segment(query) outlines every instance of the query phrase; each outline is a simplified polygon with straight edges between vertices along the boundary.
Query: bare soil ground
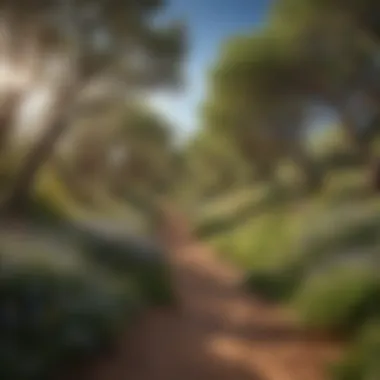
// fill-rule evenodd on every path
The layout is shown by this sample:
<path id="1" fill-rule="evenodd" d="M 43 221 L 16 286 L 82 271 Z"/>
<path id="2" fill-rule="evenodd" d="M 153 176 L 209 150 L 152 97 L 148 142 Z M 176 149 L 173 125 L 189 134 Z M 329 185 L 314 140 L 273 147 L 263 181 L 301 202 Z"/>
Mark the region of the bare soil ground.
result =
<path id="1" fill-rule="evenodd" d="M 340 343 L 320 335 L 305 332 L 298 326 L 290 312 L 280 307 L 265 304 L 245 293 L 240 284 L 241 274 L 220 261 L 208 247 L 193 239 L 189 234 L 181 217 L 171 214 L 165 229 L 165 237 L 171 248 L 169 258 L 181 303 L 180 310 L 155 310 L 146 315 L 132 335 L 121 339 L 121 345 L 113 357 L 96 363 L 92 370 L 80 375 L 79 379 L 96 380 L 321 380 L 327 379 L 325 368 L 326 364 L 337 357 L 340 351 Z"/>

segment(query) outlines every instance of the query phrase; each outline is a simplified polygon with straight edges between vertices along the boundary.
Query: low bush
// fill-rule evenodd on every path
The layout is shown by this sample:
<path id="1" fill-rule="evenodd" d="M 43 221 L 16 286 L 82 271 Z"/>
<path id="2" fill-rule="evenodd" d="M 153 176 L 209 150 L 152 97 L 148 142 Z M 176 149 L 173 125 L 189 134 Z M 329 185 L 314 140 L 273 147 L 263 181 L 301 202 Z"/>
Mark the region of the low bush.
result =
<path id="1" fill-rule="evenodd" d="M 249 194 L 245 189 L 245 192 L 239 196 L 232 197 L 229 199 L 219 200 L 214 207 L 209 207 L 202 211 L 199 216 L 194 219 L 194 232 L 200 238 L 205 238 L 209 239 L 223 233 L 228 233 L 232 230 L 239 227 L 243 224 L 247 223 L 255 217 L 259 217 L 263 214 L 276 210 L 287 204 L 293 197 L 297 197 L 297 194 L 282 186 L 263 186 L 256 189 L 252 189 L 252 195 L 246 196 Z"/>
<path id="2" fill-rule="evenodd" d="M 325 186 L 321 195 L 321 197 L 324 203 L 330 206 L 337 206 L 354 201 L 362 201 L 374 195 L 370 185 L 369 176 L 367 172 L 361 168 L 357 170 L 351 168 L 348 170 L 334 170 L 326 172 Z"/>
<path id="3" fill-rule="evenodd" d="M 211 244 L 218 250 L 229 260 L 248 271 L 257 269 L 279 267 L 293 259 L 296 252 L 296 246 L 299 230 L 299 226 L 302 221 L 302 215 L 297 215 L 286 209 L 282 209 L 275 212 L 268 212 L 256 218 L 252 218 L 247 222 L 232 230 L 228 233 L 221 235 L 211 240 Z"/>
<path id="4" fill-rule="evenodd" d="M 85 221 L 95 219 L 108 220 L 110 224 L 117 224 L 133 225 L 135 230 L 141 233 L 151 233 L 157 225 L 157 209 L 155 201 L 145 195 L 135 194 L 132 196 L 127 196 L 123 199 L 112 198 L 110 195 L 100 189 L 95 189 L 91 191 L 92 202 L 78 198 L 76 194 L 59 174 L 59 172 L 48 166 L 45 170 L 42 170 L 36 183 L 32 198 L 25 210 L 25 216 L 34 223 L 43 224 L 50 227 L 53 225 L 59 228 L 63 228 L 66 223 L 74 221 L 81 220 Z"/>
<path id="5" fill-rule="evenodd" d="M 122 331 L 131 326 L 146 306 L 171 304 L 175 301 L 167 266 L 163 253 L 159 247 L 140 238 L 125 238 L 122 242 L 105 230 L 86 229 L 76 223 L 71 223 L 71 229 L 53 227 L 48 230 L 24 225 L 22 232 L 0 231 L 0 256 L 2 264 L 0 270 L 0 333 L 2 337 L 0 344 L 0 378 L 16 380 L 34 380 L 50 379 L 51 372 L 58 368 L 67 367 L 109 348 Z"/>
<path id="6" fill-rule="evenodd" d="M 271 300 L 285 300 L 290 296 L 301 279 L 302 274 L 299 259 L 296 255 L 299 231 L 303 221 L 301 214 L 294 214 L 287 209 L 276 212 L 264 214 L 227 234 L 210 241 L 216 250 L 228 260 L 246 271 L 245 285 L 255 294 Z"/>
<path id="7" fill-rule="evenodd" d="M 338 331 L 345 333 L 351 333 L 372 315 L 375 315 L 380 312 L 380 305 L 377 303 L 380 298 L 380 283 L 372 267 L 366 268 L 340 265 L 329 269 L 308 278 L 295 296 L 294 300 L 294 304 L 302 322 L 309 326 L 314 328 Z"/>
<path id="8" fill-rule="evenodd" d="M 289 266 L 284 268 L 276 268 L 271 270 L 251 271 L 246 278 L 245 283 L 249 290 L 258 296 L 266 300 L 283 302 L 289 300 L 299 285 L 301 278 L 299 272 L 293 267 Z"/>
<path id="9" fill-rule="evenodd" d="M 249 219 L 240 219 L 226 225 L 211 237 L 210 241 L 213 246 L 222 256 L 238 266 L 246 272 L 245 285 L 255 294 L 272 301 L 289 301 L 298 313 L 301 322 L 307 327 L 339 333 L 351 339 L 359 332 L 359 337 L 343 362 L 334 367 L 334 380 L 375 380 L 380 379 L 379 357 L 380 279 L 377 273 L 380 229 L 380 210 L 378 200 L 371 195 L 361 168 L 358 172 L 348 171 L 344 174 L 340 173 L 326 181 L 326 186 L 320 194 L 314 194 L 297 203 L 289 201 L 291 197 L 282 195 L 287 201 L 266 202 L 260 203 L 265 206 L 260 213 L 254 214 L 255 207 L 251 209 Z M 368 323 L 374 320 L 378 322 Z"/>
<path id="10" fill-rule="evenodd" d="M 0 327 L 2 339 L 0 346 L 0 377 L 6 379 L 38 379 L 49 378 L 49 373 L 61 364 L 70 365 L 77 361 L 100 352 L 110 345 L 122 328 L 132 322 L 134 317 L 141 311 L 142 304 L 136 287 L 131 280 L 128 287 L 124 281 L 122 288 L 110 274 L 102 271 L 85 259 L 77 248 L 61 242 L 60 247 L 57 239 L 51 245 L 51 238 L 33 230 L 33 235 L 18 234 L 6 237 L 2 236 L 1 253 L 2 264 L 0 272 Z"/>
<path id="11" fill-rule="evenodd" d="M 158 304 L 171 304 L 177 302 L 172 287 L 168 264 L 166 260 L 166 253 L 158 243 L 151 238 L 136 235 L 136 232 L 128 232 L 126 229 L 116 230 L 111 226 L 103 225 L 97 225 L 93 223 L 83 223 L 74 225 L 73 231 L 76 239 L 83 249 L 89 260 L 96 263 L 103 268 L 107 268 L 116 276 L 120 278 L 134 278 L 138 283 L 143 295 L 149 303 Z"/>
<path id="12" fill-rule="evenodd" d="M 337 257 L 344 257 L 344 255 L 349 255 L 356 251 L 359 258 L 361 251 L 372 249 L 377 246 L 379 242 L 380 224 L 380 215 L 378 205 L 372 201 L 367 204 L 359 203 L 355 203 L 348 206 L 340 207 L 331 211 L 324 210 L 310 219 L 303 229 L 298 247 L 298 255 L 304 262 L 305 269 L 311 269 L 316 266 L 325 261 L 333 261 Z"/>
<path id="13" fill-rule="evenodd" d="M 380 364 L 379 360 L 380 356 L 380 319 L 375 319 L 377 320 L 370 321 L 363 327 L 342 360 L 337 364 L 333 365 L 330 373 L 333 380 L 374 380 L 380 378 Z"/>

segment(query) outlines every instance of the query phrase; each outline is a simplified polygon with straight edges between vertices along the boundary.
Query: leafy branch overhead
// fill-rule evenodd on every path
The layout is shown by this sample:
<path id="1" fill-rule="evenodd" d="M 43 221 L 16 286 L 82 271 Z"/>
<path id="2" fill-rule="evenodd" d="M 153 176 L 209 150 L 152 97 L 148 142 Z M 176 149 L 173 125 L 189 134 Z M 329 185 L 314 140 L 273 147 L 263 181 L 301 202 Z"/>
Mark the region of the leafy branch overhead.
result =
<path id="1" fill-rule="evenodd" d="M 77 0 L 37 0 L 26 3 L 19 1 L 0 1 L 1 27 L 4 31 L 1 35 L 0 50 L 2 57 L 1 65 L 15 78 L 14 83 L 9 83 L 9 76 L 2 77 L 1 111 L 4 128 L 3 139 L 7 139 L 11 128 L 17 118 L 13 115 L 18 112 L 20 103 L 38 87 L 44 86 L 50 89 L 51 107 L 44 107 L 38 116 L 44 133 L 30 153 L 15 182 L 10 203 L 14 203 L 28 192 L 36 172 L 51 154 L 59 138 L 83 103 L 83 99 L 88 99 L 91 104 L 96 98 L 111 94 L 123 97 L 132 96 L 141 91 L 164 89 L 170 90 L 180 88 L 182 75 L 182 62 L 186 48 L 184 27 L 181 23 L 159 24 L 155 18 L 164 5 L 161 1 Z"/>
<path id="2" fill-rule="evenodd" d="M 380 68 L 376 63 L 378 59 L 380 30 L 379 25 L 380 6 L 378 2 L 354 0 L 346 2 L 335 0 L 331 1 L 303 0 L 279 0 L 274 3 L 265 26 L 248 33 L 228 39 L 223 45 L 213 68 L 210 73 L 207 98 L 202 108 L 203 122 L 206 127 L 232 136 L 246 157 L 255 165 L 261 165 L 269 156 L 276 160 L 280 156 L 289 156 L 299 164 L 310 174 L 309 160 L 302 148 L 304 133 L 313 108 L 321 104 L 330 108 L 338 114 L 343 128 L 347 133 L 354 148 L 364 156 L 369 153 L 362 135 L 373 126 L 373 120 L 378 112 L 380 85 L 377 79 L 380 73 Z M 367 125 L 361 125 L 356 110 L 362 106 L 361 113 L 369 112 Z"/>

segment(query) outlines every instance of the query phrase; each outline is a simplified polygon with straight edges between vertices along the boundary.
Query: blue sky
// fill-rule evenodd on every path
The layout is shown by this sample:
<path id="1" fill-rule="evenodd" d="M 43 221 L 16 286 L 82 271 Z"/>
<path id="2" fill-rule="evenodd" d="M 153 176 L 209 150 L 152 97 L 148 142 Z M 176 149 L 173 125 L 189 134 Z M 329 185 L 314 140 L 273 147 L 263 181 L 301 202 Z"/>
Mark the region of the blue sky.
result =
<path id="1" fill-rule="evenodd" d="M 161 95 L 153 98 L 153 104 L 174 123 L 182 135 L 186 135 L 197 127 L 197 107 L 203 96 L 205 90 L 207 70 L 216 58 L 220 44 L 231 35 L 251 30 L 264 22 L 271 0 L 168 0 L 169 6 L 165 16 L 169 18 L 179 18 L 186 20 L 189 30 L 189 51 L 185 67 L 186 81 L 186 87 L 182 93 L 171 96 Z"/>

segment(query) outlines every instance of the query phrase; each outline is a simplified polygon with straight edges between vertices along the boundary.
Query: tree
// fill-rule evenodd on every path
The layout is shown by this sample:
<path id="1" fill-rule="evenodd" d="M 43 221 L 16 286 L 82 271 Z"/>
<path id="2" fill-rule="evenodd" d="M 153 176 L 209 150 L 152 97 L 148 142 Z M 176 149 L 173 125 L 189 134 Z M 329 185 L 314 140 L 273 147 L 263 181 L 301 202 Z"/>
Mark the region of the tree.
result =
<path id="1" fill-rule="evenodd" d="M 378 2 L 370 0 L 361 1 L 355 0 L 344 2 L 339 0 L 325 1 L 308 0 L 304 1 L 294 0 L 280 0 L 275 3 L 272 20 L 275 26 L 291 28 L 293 33 L 291 38 L 298 44 L 298 54 L 303 57 L 310 56 L 307 60 L 310 67 L 310 78 L 317 78 L 311 89 L 314 94 L 336 110 L 341 117 L 342 125 L 350 140 L 353 148 L 367 160 L 369 152 L 369 145 L 365 135 L 371 134 L 378 114 L 379 94 L 380 85 L 377 79 L 380 73 L 380 67 L 376 63 L 378 55 L 380 31 L 378 17 L 380 6 Z M 362 115 L 367 115 L 363 120 Z"/>
<path id="2" fill-rule="evenodd" d="M 310 161 L 305 152 L 300 149 L 302 136 L 302 131 L 305 119 L 305 113 L 309 105 L 309 92 L 305 84 L 309 77 L 309 67 L 297 58 L 296 46 L 276 33 L 271 29 L 265 29 L 253 35 L 241 36 L 231 40 L 225 45 L 212 76 L 210 85 L 211 89 L 205 109 L 206 124 L 222 129 L 234 138 L 244 155 L 259 168 L 261 172 L 269 177 L 273 176 L 278 162 L 282 157 L 291 156 L 310 178 L 310 183 L 318 183 L 316 173 L 310 170 Z"/>
<path id="3" fill-rule="evenodd" d="M 331 16 L 336 19 L 341 16 L 349 20 L 355 24 L 356 28 L 360 29 L 371 37 L 378 40 L 380 36 L 380 27 L 378 17 L 380 10 L 380 5 L 378 1 L 374 0 L 351 0 L 347 1 L 341 0 L 280 0 L 275 3 L 275 14 L 281 17 L 292 18 L 292 21 L 298 21 L 302 19 L 307 23 L 310 19 L 322 16 Z"/>
<path id="4" fill-rule="evenodd" d="M 119 163 L 119 175 L 122 179 L 122 185 L 128 187 L 128 181 L 139 181 L 144 183 L 153 189 L 162 185 L 168 180 L 171 174 L 172 166 L 172 156 L 174 152 L 173 130 L 169 123 L 161 116 L 157 113 L 144 106 L 139 105 L 132 108 L 130 107 L 126 110 L 123 124 L 116 137 L 115 143 L 117 147 L 125 152 L 124 157 Z"/>
<path id="5" fill-rule="evenodd" d="M 266 26 L 260 30 L 249 35 L 236 37 L 225 43 L 210 84 L 211 89 L 208 99 L 207 122 L 232 131 L 242 149 L 253 160 L 260 161 L 269 173 L 279 155 L 289 155 L 311 175 L 310 179 L 313 183 L 317 177 L 302 146 L 302 134 L 305 129 L 305 117 L 313 105 L 321 102 L 335 109 L 340 117 L 342 126 L 358 154 L 367 162 L 370 158 L 369 140 L 378 127 L 380 84 L 377 79 L 380 73 L 380 67 L 377 62 L 379 49 L 379 29 L 376 23 L 379 6 L 374 0 L 362 1 L 353 0 L 346 3 L 339 0 L 326 1 L 308 0 L 280 0 L 275 3 Z M 260 152 L 264 144 L 271 153 Z"/>
<path id="6" fill-rule="evenodd" d="M 235 144 L 225 136 L 217 131 L 210 128 L 202 128 L 196 132 L 185 148 L 185 152 L 190 171 L 192 175 L 193 183 L 197 183 L 201 191 L 207 189 L 211 192 L 220 192 L 249 180 L 250 174 L 247 163 L 236 148 Z"/>
<path id="7" fill-rule="evenodd" d="M 96 105 L 98 111 L 94 113 L 92 109 L 72 126 L 64 141 L 60 155 L 60 162 L 66 164 L 61 166 L 73 183 L 73 188 L 87 188 L 87 194 L 99 187 L 103 191 L 118 197 L 125 197 L 128 192 L 136 190 L 137 186 L 144 186 L 144 190 L 154 193 L 167 187 L 174 178 L 175 164 L 174 160 L 176 153 L 172 126 L 160 115 L 143 104 L 108 100 L 108 106 L 105 98 L 104 103 Z"/>
<path id="8" fill-rule="evenodd" d="M 138 90 L 154 88 L 170 88 L 179 83 L 180 63 L 183 52 L 183 28 L 179 25 L 160 28 L 153 26 L 154 15 L 163 7 L 160 0 L 130 0 L 122 2 L 114 0 L 74 0 L 70 1 L 48 0 L 35 0 L 27 3 L 19 0 L 11 1 L 0 1 L 0 11 L 7 22 L 2 25 L 7 30 L 2 35 L 3 66 L 15 77 L 21 72 L 25 74 L 22 83 L 19 79 L 4 95 L 4 115 L 13 114 L 26 92 L 42 83 L 52 89 L 53 106 L 49 110 L 45 110 L 44 120 L 45 132 L 26 157 L 25 164 L 18 174 L 6 208 L 11 209 L 19 208 L 27 198 L 37 170 L 49 157 L 61 135 L 65 132 L 73 117 L 80 112 L 80 99 L 84 96 L 89 97 L 97 91 L 118 93 L 122 96 L 134 94 Z M 2 118 L 8 123 L 9 115 Z"/>

